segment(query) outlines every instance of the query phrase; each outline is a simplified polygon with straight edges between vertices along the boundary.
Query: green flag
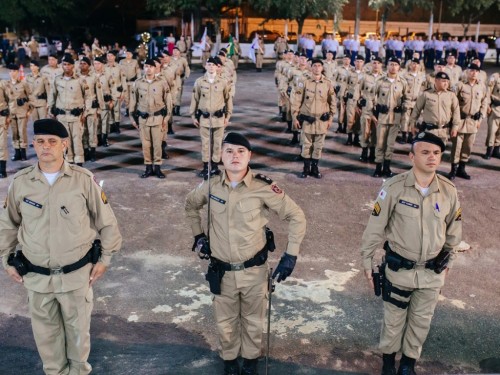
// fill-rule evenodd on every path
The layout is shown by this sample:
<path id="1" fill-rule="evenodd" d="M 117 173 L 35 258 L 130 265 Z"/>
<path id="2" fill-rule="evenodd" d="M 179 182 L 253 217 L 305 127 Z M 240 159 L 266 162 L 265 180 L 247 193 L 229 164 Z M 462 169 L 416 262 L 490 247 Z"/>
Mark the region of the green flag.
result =
<path id="1" fill-rule="evenodd" d="M 232 35 L 231 34 L 229 38 L 228 51 L 228 57 L 232 57 L 234 54 L 234 44 Z"/>

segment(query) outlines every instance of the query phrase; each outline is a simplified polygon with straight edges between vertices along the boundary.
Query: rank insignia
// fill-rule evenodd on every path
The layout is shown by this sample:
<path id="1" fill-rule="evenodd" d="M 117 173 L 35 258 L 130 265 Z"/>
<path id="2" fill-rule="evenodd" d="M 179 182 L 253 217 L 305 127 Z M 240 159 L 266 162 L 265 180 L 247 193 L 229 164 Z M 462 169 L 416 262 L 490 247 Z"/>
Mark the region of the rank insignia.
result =
<path id="1" fill-rule="evenodd" d="M 455 216 L 455 221 L 461 221 L 462 219 L 462 208 L 459 208 L 456 213 Z"/>
<path id="2" fill-rule="evenodd" d="M 372 216 L 379 216 L 380 212 L 381 212 L 381 208 L 378 202 L 376 202 L 373 209 L 372 214 Z"/>
<path id="3" fill-rule="evenodd" d="M 272 185 L 271 187 L 272 191 L 276 193 L 276 194 L 280 194 L 283 193 L 283 190 L 281 189 L 276 185 Z"/>
<path id="4" fill-rule="evenodd" d="M 104 191 L 101 191 L 101 200 L 102 200 L 104 204 L 108 204 L 108 201 L 106 195 Z"/>

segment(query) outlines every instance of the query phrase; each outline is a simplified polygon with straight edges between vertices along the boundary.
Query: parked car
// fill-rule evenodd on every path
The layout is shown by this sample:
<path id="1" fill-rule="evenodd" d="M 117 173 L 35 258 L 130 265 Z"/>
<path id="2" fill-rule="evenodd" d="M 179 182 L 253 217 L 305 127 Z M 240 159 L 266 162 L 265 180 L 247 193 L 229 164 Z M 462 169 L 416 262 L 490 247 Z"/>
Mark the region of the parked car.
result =
<path id="1" fill-rule="evenodd" d="M 47 37 L 41 36 L 40 36 L 35 37 L 35 38 L 39 45 L 39 56 L 42 57 L 47 57 L 52 54 L 56 54 L 57 50 L 55 45 L 50 43 Z"/>
<path id="2" fill-rule="evenodd" d="M 259 30 L 255 30 L 251 32 L 248 36 L 248 41 L 251 42 L 255 36 L 256 31 L 258 33 L 262 36 L 264 42 L 273 42 L 273 44 L 280 35 L 281 37 L 281 33 L 274 31 L 263 29 Z"/>

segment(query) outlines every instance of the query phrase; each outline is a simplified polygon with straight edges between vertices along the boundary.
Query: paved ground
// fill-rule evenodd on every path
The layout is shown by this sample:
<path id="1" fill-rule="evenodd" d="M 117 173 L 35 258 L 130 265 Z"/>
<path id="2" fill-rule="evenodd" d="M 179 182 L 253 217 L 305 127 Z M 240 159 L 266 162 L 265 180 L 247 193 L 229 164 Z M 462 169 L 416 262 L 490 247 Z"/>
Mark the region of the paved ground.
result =
<path id="1" fill-rule="evenodd" d="M 132 374 L 220 374 L 222 369 L 217 353 L 217 344 L 211 307 L 211 297 L 203 276 L 206 265 L 190 252 L 192 237 L 183 212 L 184 196 L 201 181 L 195 173 L 201 167 L 199 134 L 186 115 L 193 82 L 201 73 L 198 69 L 188 81 L 183 100 L 182 116 L 176 118 L 175 135 L 169 140 L 170 158 L 163 164 L 166 180 L 138 178 L 143 169 L 138 132 L 126 124 L 121 135 L 111 135 L 111 147 L 99 150 L 100 160 L 85 165 L 101 180 L 120 223 L 124 240 L 122 252 L 114 257 L 111 269 L 95 288 L 95 304 L 92 328 L 92 350 L 90 360 L 97 374 L 115 375 Z M 244 67 L 239 76 L 234 116 L 228 130 L 237 130 L 248 136 L 256 148 L 251 166 L 272 178 L 304 208 L 308 221 L 308 230 L 296 270 L 291 278 L 277 288 L 273 300 L 270 374 L 379 374 L 381 357 L 376 348 L 382 315 L 382 304 L 366 286 L 362 275 L 359 251 L 361 236 L 382 181 L 371 177 L 373 165 L 358 162 L 359 149 L 344 145 L 346 135 L 329 134 L 321 167 L 323 180 L 297 178 L 302 164 L 292 161 L 299 150 L 286 145 L 290 136 L 284 133 L 285 125 L 276 119 L 276 93 L 270 67 L 260 74 Z M 498 251 L 500 202 L 498 195 L 499 159 L 483 161 L 485 130 L 483 123 L 468 171 L 473 177 L 472 181 L 456 180 L 464 213 L 464 239 L 472 248 L 461 253 L 443 291 L 417 371 L 421 374 L 500 373 L 500 328 L 499 323 L 500 255 Z M 5 275 L 0 277 L 0 374 L 41 374 L 41 366 L 32 337 L 24 289 L 8 280 Z M 275 266 L 286 243 L 286 226 L 271 217 L 271 226 L 276 235 L 278 251 L 271 256 L 270 266 Z M 35 161 L 33 149 L 29 149 L 30 161 L 8 163 L 9 178 L 0 181 L 0 198 L 5 195 L 13 173 Z M 397 145 L 393 170 L 402 172 L 410 167 L 407 155 L 410 146 Z M 439 171 L 448 172 L 449 164 L 447 155 Z"/>

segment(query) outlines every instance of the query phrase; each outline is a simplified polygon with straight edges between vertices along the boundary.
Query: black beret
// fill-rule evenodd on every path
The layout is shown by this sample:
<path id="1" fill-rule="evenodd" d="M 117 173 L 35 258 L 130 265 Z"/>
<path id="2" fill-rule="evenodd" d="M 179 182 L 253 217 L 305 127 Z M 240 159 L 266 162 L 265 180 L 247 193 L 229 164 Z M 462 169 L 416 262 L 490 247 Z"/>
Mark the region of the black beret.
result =
<path id="1" fill-rule="evenodd" d="M 212 57 L 212 56 L 208 58 L 207 63 L 211 63 L 217 65 L 218 63 L 218 62 L 215 57 Z"/>
<path id="2" fill-rule="evenodd" d="M 222 60 L 217 56 L 214 57 L 215 63 L 217 65 L 223 65 L 222 62 Z"/>
<path id="3" fill-rule="evenodd" d="M 222 50 L 220 51 L 219 51 L 217 55 L 219 56 L 223 56 L 226 57 L 226 55 Z"/>
<path id="4" fill-rule="evenodd" d="M 480 67 L 476 64 L 469 64 L 467 68 L 467 69 L 472 70 L 480 71 Z"/>
<path id="5" fill-rule="evenodd" d="M 57 136 L 61 138 L 68 138 L 69 136 L 68 132 L 64 125 L 58 121 L 54 119 L 43 119 L 34 121 L 34 135 L 53 135 Z"/>
<path id="6" fill-rule="evenodd" d="M 393 56 L 389 58 L 388 61 L 389 62 L 395 62 L 399 64 L 400 66 L 400 62 L 399 58 L 398 58 L 394 56 Z"/>
<path id="7" fill-rule="evenodd" d="M 358 54 L 355 59 L 355 60 L 359 60 L 364 61 L 365 59 L 366 58 L 362 55 L 360 55 Z"/>
<path id="8" fill-rule="evenodd" d="M 104 64 L 108 63 L 107 62 L 106 58 L 102 55 L 100 56 L 98 56 L 94 58 L 94 62 L 98 62 Z"/>
<path id="9" fill-rule="evenodd" d="M 437 60 L 434 65 L 446 66 L 447 64 L 442 58 L 441 60 Z"/>
<path id="10" fill-rule="evenodd" d="M 438 72 L 437 74 L 436 72 L 435 78 L 438 79 L 443 79 L 450 80 L 450 79 L 447 73 L 443 72 Z"/>
<path id="11" fill-rule="evenodd" d="M 322 60 L 315 58 L 317 59 L 312 59 L 311 61 L 311 65 L 318 63 L 322 65 L 322 66 L 324 65 Z"/>
<path id="12" fill-rule="evenodd" d="M 173 50 L 177 50 L 180 51 L 180 50 L 176 45 L 175 47 L 174 45 Z"/>
<path id="13" fill-rule="evenodd" d="M 110 54 L 115 56 L 116 58 L 117 54 L 117 51 L 115 50 L 110 50 L 106 52 L 108 53 L 106 54 Z"/>
<path id="14" fill-rule="evenodd" d="M 32 60 L 31 59 L 30 64 L 36 65 L 34 66 L 40 67 L 40 65 L 39 61 L 35 60 Z"/>
<path id="15" fill-rule="evenodd" d="M 89 58 L 85 56 L 80 59 L 81 62 L 85 62 L 86 64 L 91 65 L 91 62 Z"/>
<path id="16" fill-rule="evenodd" d="M 58 56 L 55 54 L 51 54 L 48 56 L 56 59 L 58 59 Z"/>
<path id="17" fill-rule="evenodd" d="M 294 53 L 295 56 L 300 56 L 301 54 L 301 53 L 297 51 L 297 52 Z"/>
<path id="18" fill-rule="evenodd" d="M 160 53 L 162 57 L 165 56 L 171 56 L 171 55 L 168 50 L 164 50 L 160 51 Z"/>
<path id="19" fill-rule="evenodd" d="M 335 52 L 331 50 L 329 50 L 325 53 L 330 53 L 334 55 L 335 55 Z"/>
<path id="20" fill-rule="evenodd" d="M 299 53 L 298 56 L 301 57 L 306 57 L 308 56 L 304 53 Z"/>
<path id="21" fill-rule="evenodd" d="M 155 56 L 152 60 L 156 63 L 160 64 L 161 66 L 161 60 L 159 56 Z M 153 65 L 156 66 L 156 64 Z"/>
<path id="22" fill-rule="evenodd" d="M 447 53 L 446 57 L 451 57 L 449 56 L 456 57 L 454 53 L 453 55 L 453 52 L 448 52 L 450 53 Z"/>
<path id="23" fill-rule="evenodd" d="M 420 60 L 417 58 L 413 58 L 412 57 L 411 62 L 417 63 L 420 63 Z"/>
<path id="24" fill-rule="evenodd" d="M 384 63 L 383 62 L 382 58 L 377 56 L 378 57 L 374 57 L 373 56 L 372 61 L 376 61 L 380 63 Z"/>
<path id="25" fill-rule="evenodd" d="M 150 58 L 149 58 L 145 60 L 144 65 L 148 65 L 154 67 L 156 66 L 155 60 Z"/>
<path id="26" fill-rule="evenodd" d="M 226 53 L 229 51 L 224 47 L 219 50 L 225 53 Z"/>
<path id="27" fill-rule="evenodd" d="M 443 152 L 445 151 L 445 144 L 442 139 L 435 135 L 429 132 L 421 132 L 414 138 L 413 143 L 414 144 L 420 142 L 425 142 L 429 143 L 434 144 L 440 147 L 442 153 Z"/>
<path id="28" fill-rule="evenodd" d="M 65 54 L 62 60 L 62 62 L 65 62 L 73 65 L 74 64 L 74 60 L 69 54 Z"/>
<path id="29" fill-rule="evenodd" d="M 245 147 L 250 151 L 252 151 L 251 145 L 247 138 L 244 136 L 238 133 L 234 132 L 229 132 L 225 137 L 222 143 L 224 144 L 229 143 L 227 144 L 240 145 Z"/>
<path id="30" fill-rule="evenodd" d="M 7 65 L 7 69 L 12 70 L 19 70 L 19 65 L 12 63 Z"/>

